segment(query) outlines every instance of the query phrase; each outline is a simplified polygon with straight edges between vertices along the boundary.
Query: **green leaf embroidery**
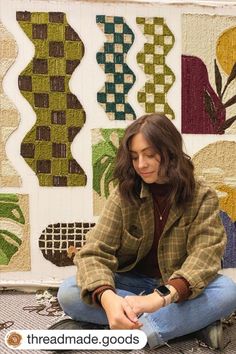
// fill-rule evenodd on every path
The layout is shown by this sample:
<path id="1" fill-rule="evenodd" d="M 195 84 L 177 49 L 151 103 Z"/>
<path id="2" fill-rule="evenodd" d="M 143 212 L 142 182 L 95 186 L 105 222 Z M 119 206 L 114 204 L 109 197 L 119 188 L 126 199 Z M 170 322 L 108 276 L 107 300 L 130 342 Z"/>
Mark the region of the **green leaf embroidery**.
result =
<path id="1" fill-rule="evenodd" d="M 93 186 L 94 190 L 101 196 L 103 191 L 106 198 L 108 197 L 109 193 L 109 186 L 113 178 L 114 163 L 121 138 L 123 137 L 124 131 L 123 129 L 102 129 L 100 130 L 102 137 L 104 140 L 93 146 L 93 174 L 94 172 Z M 115 186 L 115 181 L 113 181 L 113 186 Z"/>
<path id="2" fill-rule="evenodd" d="M 9 264 L 9 262 L 14 254 L 16 253 L 18 249 L 22 242 L 17 236 L 6 230 L 0 230 L 0 264 L 5 265 Z"/>
<path id="3" fill-rule="evenodd" d="M 7 202 L 7 201 L 10 202 L 18 202 L 19 200 L 18 196 L 15 194 L 4 194 L 0 193 L 0 201 Z"/>
<path id="4" fill-rule="evenodd" d="M 24 216 L 21 209 L 19 205 L 12 203 L 0 203 L 0 217 L 8 218 L 21 224 L 25 224 L 25 221 Z"/>

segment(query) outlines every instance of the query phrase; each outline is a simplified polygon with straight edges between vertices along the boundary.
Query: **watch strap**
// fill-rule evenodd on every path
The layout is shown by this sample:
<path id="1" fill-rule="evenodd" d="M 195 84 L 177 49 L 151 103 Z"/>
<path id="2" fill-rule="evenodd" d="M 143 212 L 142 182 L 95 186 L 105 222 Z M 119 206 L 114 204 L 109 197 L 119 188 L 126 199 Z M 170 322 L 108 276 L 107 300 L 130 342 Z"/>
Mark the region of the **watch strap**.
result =
<path id="1" fill-rule="evenodd" d="M 178 301 L 179 299 L 179 295 L 177 289 L 175 289 L 175 287 L 169 284 L 165 286 L 170 290 L 171 293 L 171 303 L 174 303 Z M 174 289 L 174 293 L 172 290 L 171 292 L 171 288 Z"/>

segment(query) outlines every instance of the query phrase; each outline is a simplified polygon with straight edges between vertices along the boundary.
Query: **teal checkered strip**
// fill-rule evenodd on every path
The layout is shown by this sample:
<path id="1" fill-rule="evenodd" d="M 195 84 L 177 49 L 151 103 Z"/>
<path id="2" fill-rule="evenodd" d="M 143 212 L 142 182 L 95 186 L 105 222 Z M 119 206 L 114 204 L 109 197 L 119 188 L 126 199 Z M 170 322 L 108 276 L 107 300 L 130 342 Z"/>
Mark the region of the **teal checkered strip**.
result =
<path id="1" fill-rule="evenodd" d="M 96 20 L 100 29 L 103 31 L 106 36 L 106 41 L 101 51 L 97 53 L 97 61 L 106 74 L 106 81 L 104 86 L 97 94 L 97 99 L 111 120 L 132 120 L 136 118 L 134 111 L 127 101 L 127 94 L 132 87 L 135 81 L 135 76 L 126 63 L 126 55 L 133 43 L 134 39 L 134 34 L 124 21 L 123 17 L 101 16 L 97 16 Z"/>

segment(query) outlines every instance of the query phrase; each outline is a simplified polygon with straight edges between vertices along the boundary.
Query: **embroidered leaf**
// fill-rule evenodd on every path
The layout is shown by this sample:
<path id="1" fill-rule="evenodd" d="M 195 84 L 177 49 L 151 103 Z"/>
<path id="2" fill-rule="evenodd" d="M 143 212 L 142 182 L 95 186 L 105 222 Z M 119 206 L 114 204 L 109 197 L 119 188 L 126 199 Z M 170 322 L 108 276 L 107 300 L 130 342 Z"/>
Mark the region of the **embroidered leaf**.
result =
<path id="1" fill-rule="evenodd" d="M 216 60 L 214 60 L 215 68 L 215 79 L 216 89 L 219 97 L 221 97 L 222 83 L 222 78 L 217 64 Z"/>
<path id="2" fill-rule="evenodd" d="M 0 205 L 0 217 L 4 217 L 7 218 L 12 219 L 12 220 L 22 224 L 25 224 L 25 221 L 24 216 L 21 209 L 19 205 L 12 203 L 7 203 L 1 202 Z"/>
<path id="3" fill-rule="evenodd" d="M 14 234 L 9 231 L 5 230 L 1 230 L 0 228 L 0 234 L 2 235 L 6 234 L 4 235 L 6 236 L 10 239 L 12 239 L 12 241 L 19 244 L 20 246 L 22 242 L 20 238 Z"/>
<path id="4" fill-rule="evenodd" d="M 226 89 L 230 83 L 230 82 L 236 78 L 236 61 L 232 68 L 231 72 L 227 80 L 226 84 L 222 93 L 221 97 L 223 97 L 224 93 L 225 93 Z"/>
<path id="5" fill-rule="evenodd" d="M 224 133 L 224 131 L 232 125 L 236 120 L 236 116 L 234 116 L 230 118 L 225 121 L 221 126 L 218 131 L 218 133 Z"/>
<path id="6" fill-rule="evenodd" d="M 224 106 L 225 108 L 230 106 L 236 103 L 236 95 L 234 96 L 225 103 L 224 102 Z"/>
<path id="7" fill-rule="evenodd" d="M 17 236 L 6 230 L 0 230 L 0 264 L 3 265 L 8 265 L 13 255 L 18 251 L 19 245 L 21 245 L 22 242 Z"/>
<path id="8" fill-rule="evenodd" d="M 206 90 L 204 93 L 204 100 L 205 110 L 208 114 L 211 120 L 213 125 L 215 125 L 217 120 L 217 117 L 215 108 L 214 103 L 210 95 Z"/>
<path id="9" fill-rule="evenodd" d="M 228 78 L 226 86 L 227 85 L 228 86 L 231 81 L 236 78 L 236 61 L 235 63 Z"/>
<path id="10" fill-rule="evenodd" d="M 94 164 L 94 174 L 96 177 L 93 181 L 93 187 L 96 192 L 101 196 L 101 187 L 102 179 L 103 175 L 108 167 L 111 161 L 111 159 L 107 157 L 104 156 Z"/>
<path id="11" fill-rule="evenodd" d="M 15 194 L 4 194 L 0 193 L 0 201 L 2 201 L 7 202 L 5 201 L 12 202 L 18 202 L 19 200 L 18 196 Z"/>
<path id="12" fill-rule="evenodd" d="M 121 138 L 122 138 L 124 133 L 124 129 L 113 129 L 115 130 L 107 129 L 101 129 L 101 134 L 104 140 L 98 143 L 93 146 L 93 173 L 94 171 L 93 186 L 94 190 L 101 196 L 103 195 L 107 198 L 110 192 L 109 187 L 111 182 L 113 178 L 114 162 L 120 142 Z M 113 186 L 115 186 L 115 181 L 113 181 Z"/>
<path id="13" fill-rule="evenodd" d="M 103 141 L 93 146 L 94 153 L 93 156 L 93 164 L 94 164 L 99 160 L 105 157 L 106 156 L 110 156 L 114 157 L 116 153 L 117 150 L 114 150 L 114 148 L 111 142 L 110 142 Z"/>
<path id="14" fill-rule="evenodd" d="M 109 195 L 109 186 L 112 181 L 113 177 L 114 165 L 115 165 L 114 160 L 115 159 L 113 159 L 105 175 L 104 184 L 104 192 L 106 199 Z M 115 180 L 114 182 L 113 180 L 113 186 L 117 185 L 116 184 Z"/>

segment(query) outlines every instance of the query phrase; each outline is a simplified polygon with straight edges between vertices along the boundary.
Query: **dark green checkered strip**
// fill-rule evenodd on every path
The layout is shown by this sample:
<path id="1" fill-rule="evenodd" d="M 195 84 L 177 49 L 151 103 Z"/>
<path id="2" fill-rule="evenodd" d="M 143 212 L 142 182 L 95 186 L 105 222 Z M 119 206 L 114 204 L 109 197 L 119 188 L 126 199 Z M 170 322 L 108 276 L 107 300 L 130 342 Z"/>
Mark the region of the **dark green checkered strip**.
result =
<path id="1" fill-rule="evenodd" d="M 22 94 L 31 105 L 36 113 L 36 122 L 32 129 L 26 135 L 21 146 L 21 155 L 36 174 L 41 186 L 82 186 L 86 184 L 86 176 L 82 168 L 72 156 L 70 147 L 73 140 L 85 123 L 85 113 L 81 104 L 75 95 L 70 92 L 69 81 L 73 72 L 80 62 L 84 54 L 84 46 L 78 35 L 67 22 L 65 14 L 58 12 L 17 12 L 17 20 L 25 33 L 33 43 L 35 47 L 35 54 L 33 59 L 19 76 L 19 87 Z"/>
<path id="2" fill-rule="evenodd" d="M 147 113 L 158 112 L 166 114 L 169 118 L 173 119 L 175 114 L 167 102 L 167 93 L 175 80 L 175 76 L 171 69 L 165 64 L 167 54 L 168 54 L 174 44 L 174 36 L 168 27 L 165 23 L 163 18 L 155 17 L 148 18 L 138 17 L 136 21 L 147 40 L 142 51 L 138 53 L 137 60 L 140 66 L 147 76 L 147 80 L 144 87 L 138 92 L 138 101 Z"/>
<path id="3" fill-rule="evenodd" d="M 99 28 L 106 34 L 106 41 L 103 48 L 97 54 L 97 61 L 106 74 L 106 79 L 105 86 L 97 93 L 97 99 L 108 115 L 109 119 L 114 120 L 132 120 L 136 118 L 136 116 L 132 108 L 128 102 L 127 104 L 127 94 L 132 87 L 135 81 L 135 76 L 126 63 L 126 55 L 133 43 L 134 39 L 134 34 L 124 21 L 122 17 L 103 16 L 101 15 L 96 18 Z"/>

